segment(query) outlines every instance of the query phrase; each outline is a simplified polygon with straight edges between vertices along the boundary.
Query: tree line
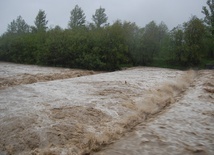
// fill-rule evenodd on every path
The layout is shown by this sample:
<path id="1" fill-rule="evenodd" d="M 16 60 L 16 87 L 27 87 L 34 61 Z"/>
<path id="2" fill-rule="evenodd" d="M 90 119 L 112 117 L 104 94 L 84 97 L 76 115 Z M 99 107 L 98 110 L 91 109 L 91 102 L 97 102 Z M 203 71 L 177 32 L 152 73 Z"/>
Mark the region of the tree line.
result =
<path id="1" fill-rule="evenodd" d="M 158 24 L 154 21 L 152 21 L 142 28 L 131 22 L 117 20 L 113 24 L 109 24 L 105 9 L 101 7 L 97 9 L 92 17 L 93 23 L 86 24 L 86 17 L 84 12 L 77 4 L 70 13 L 70 19 L 67 29 L 62 29 L 59 25 L 48 29 L 45 11 L 39 10 L 34 22 L 34 26 L 29 26 L 21 16 L 19 16 L 9 24 L 7 30 L 0 38 L 0 60 L 19 63 L 34 64 L 50 66 L 57 66 L 75 68 L 91 69 L 96 70 L 116 70 L 126 66 L 137 66 L 141 65 L 152 66 L 177 68 L 196 67 L 202 67 L 206 64 L 213 63 L 214 57 L 214 0 L 207 0 L 207 6 L 202 7 L 202 13 L 206 16 L 203 20 L 193 16 L 186 22 L 170 30 L 164 22 Z"/>

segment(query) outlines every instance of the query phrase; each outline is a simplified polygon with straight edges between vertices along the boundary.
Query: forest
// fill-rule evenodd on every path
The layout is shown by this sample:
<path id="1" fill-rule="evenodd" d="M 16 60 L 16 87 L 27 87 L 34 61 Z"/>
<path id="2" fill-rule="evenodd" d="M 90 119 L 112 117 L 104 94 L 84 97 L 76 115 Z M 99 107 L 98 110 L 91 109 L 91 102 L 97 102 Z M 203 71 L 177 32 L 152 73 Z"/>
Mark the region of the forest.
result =
<path id="1" fill-rule="evenodd" d="M 34 22 L 33 26 L 28 25 L 23 18 L 19 16 L 9 24 L 6 32 L 0 36 L 0 61 L 4 61 L 27 64 L 34 64 L 48 66 L 54 66 L 86 69 L 111 71 L 118 70 L 124 67 L 139 66 L 151 66 L 183 69 L 190 68 L 204 68 L 208 65 L 214 65 L 214 0 L 207 0 L 207 5 L 202 8 L 202 12 L 204 15 L 204 19 L 200 19 L 195 16 L 191 16 L 187 22 L 182 23 L 170 31 L 164 22 L 158 23 L 152 21 L 144 27 L 140 27 L 134 23 L 131 22 L 118 20 L 111 24 L 108 23 L 108 17 L 105 12 L 105 8 L 101 7 L 97 9 L 92 17 L 93 23 L 86 23 L 86 16 L 82 8 L 77 5 L 70 11 L 70 21 L 68 21 L 68 28 L 64 29 L 59 26 L 52 27 L 48 27 L 48 21 L 44 10 L 39 10 Z"/>

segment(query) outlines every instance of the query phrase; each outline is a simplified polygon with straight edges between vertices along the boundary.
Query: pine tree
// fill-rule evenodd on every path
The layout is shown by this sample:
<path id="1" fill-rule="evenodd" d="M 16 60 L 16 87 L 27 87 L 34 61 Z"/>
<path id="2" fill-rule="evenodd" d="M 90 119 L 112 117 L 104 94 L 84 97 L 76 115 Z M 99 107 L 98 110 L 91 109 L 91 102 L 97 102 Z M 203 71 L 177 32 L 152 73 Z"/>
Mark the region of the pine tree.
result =
<path id="1" fill-rule="evenodd" d="M 46 20 L 46 16 L 45 11 L 41 10 L 40 9 L 37 15 L 34 24 L 35 22 L 35 27 L 32 27 L 32 30 L 37 32 L 40 31 L 46 31 L 48 27 L 47 26 L 48 21 Z"/>
<path id="2" fill-rule="evenodd" d="M 7 29 L 7 33 L 14 34 L 18 34 L 25 33 L 29 32 L 29 26 L 21 16 L 18 16 L 16 20 L 14 20 L 9 24 Z"/>
<path id="3" fill-rule="evenodd" d="M 85 25 L 85 20 L 86 22 L 85 18 L 86 18 L 85 14 L 81 8 L 77 5 L 75 7 L 71 12 L 70 20 L 68 26 L 70 26 L 68 27 L 72 29 L 74 28 L 81 27 Z"/>
<path id="4" fill-rule="evenodd" d="M 94 21 L 96 27 L 99 28 L 103 25 L 107 23 L 108 18 L 106 14 L 105 13 L 105 9 L 100 7 L 100 8 L 96 10 L 95 15 L 92 16 L 92 20 Z"/>

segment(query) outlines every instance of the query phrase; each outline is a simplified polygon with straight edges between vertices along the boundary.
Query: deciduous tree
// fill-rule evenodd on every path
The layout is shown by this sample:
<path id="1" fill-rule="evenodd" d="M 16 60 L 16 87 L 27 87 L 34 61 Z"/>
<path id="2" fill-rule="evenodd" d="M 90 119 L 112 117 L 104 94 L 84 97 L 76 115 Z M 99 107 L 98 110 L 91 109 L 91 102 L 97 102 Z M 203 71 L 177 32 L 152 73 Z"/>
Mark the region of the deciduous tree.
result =
<path id="1" fill-rule="evenodd" d="M 212 35 L 214 36 L 214 0 L 207 0 L 208 9 L 205 5 L 204 7 L 203 5 L 202 12 L 205 16 L 204 20 L 206 24 L 210 27 Z"/>
<path id="2" fill-rule="evenodd" d="M 214 58 L 214 0 L 207 0 L 208 9 L 205 5 L 202 9 L 202 12 L 205 16 L 204 20 L 207 25 L 208 29 L 208 33 L 206 41 L 208 46 L 207 47 L 208 51 L 208 55 L 206 55 L 210 58 Z"/>
<path id="3" fill-rule="evenodd" d="M 178 26 L 174 28 L 173 28 L 171 32 L 170 33 L 171 43 L 172 53 L 173 51 L 172 55 L 172 59 L 175 59 L 173 60 L 179 63 L 182 63 L 184 52 L 184 36 L 183 27 L 179 26 Z"/>
<path id="4" fill-rule="evenodd" d="M 200 61 L 203 55 L 203 41 L 205 30 L 205 28 L 203 22 L 195 16 L 193 16 L 188 22 L 184 23 L 184 37 L 186 46 L 185 50 L 187 63 L 191 65 L 195 65 L 199 64 Z"/>

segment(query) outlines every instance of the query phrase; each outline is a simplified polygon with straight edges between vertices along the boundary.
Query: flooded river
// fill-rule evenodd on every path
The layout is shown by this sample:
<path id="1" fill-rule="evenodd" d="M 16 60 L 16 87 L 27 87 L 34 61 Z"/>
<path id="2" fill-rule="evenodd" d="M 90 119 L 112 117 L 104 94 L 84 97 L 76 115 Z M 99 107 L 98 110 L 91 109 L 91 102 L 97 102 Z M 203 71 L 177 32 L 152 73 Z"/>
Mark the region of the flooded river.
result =
<path id="1" fill-rule="evenodd" d="M 214 155 L 214 96 L 213 92 L 214 88 L 214 71 L 200 71 L 198 76 L 193 83 L 183 95 L 177 98 L 177 102 L 158 114 L 158 116 L 151 118 L 147 121 L 140 124 L 135 127 L 132 132 L 127 133 L 124 137 L 117 141 L 113 144 L 104 148 L 99 152 L 93 154 L 98 155 L 155 155 L 159 154 L 164 155 L 173 155 L 189 154 Z"/>
<path id="2" fill-rule="evenodd" d="M 184 71 L 168 69 L 147 67 L 138 67 L 120 71 L 97 74 L 99 72 L 58 68 L 42 67 L 30 65 L 20 65 L 8 63 L 0 63 L 0 155 L 78 155 L 99 154 L 112 155 L 125 154 L 129 155 L 178 154 L 214 154 L 214 70 L 188 71 Z"/>

